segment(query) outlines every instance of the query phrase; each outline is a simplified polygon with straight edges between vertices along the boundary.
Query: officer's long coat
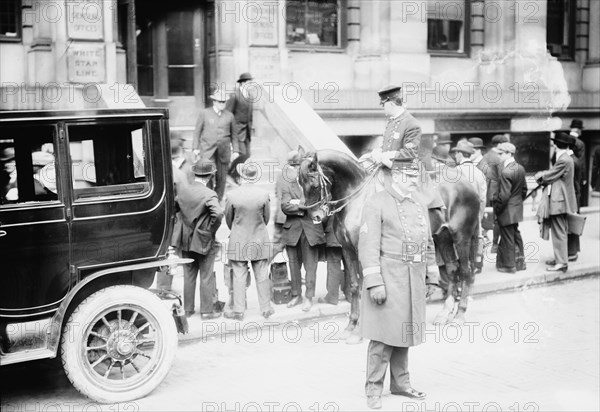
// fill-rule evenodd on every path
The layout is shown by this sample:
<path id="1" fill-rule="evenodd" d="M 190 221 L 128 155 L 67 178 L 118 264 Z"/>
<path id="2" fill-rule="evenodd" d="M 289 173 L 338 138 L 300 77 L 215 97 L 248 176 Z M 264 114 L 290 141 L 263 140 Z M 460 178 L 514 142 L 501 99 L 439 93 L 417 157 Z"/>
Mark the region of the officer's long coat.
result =
<path id="1" fill-rule="evenodd" d="M 426 283 L 438 284 L 438 272 L 435 261 L 435 251 L 430 233 L 427 207 L 410 197 L 404 197 L 390 188 L 375 194 L 364 207 L 359 236 L 359 258 L 364 274 L 359 325 L 360 333 L 364 338 L 381 342 L 391 346 L 402 347 L 414 346 L 423 342 L 424 330 L 426 323 L 425 313 L 426 301 Z M 386 302 L 379 306 L 371 301 L 368 289 L 380 285 L 385 285 L 387 296 Z"/>

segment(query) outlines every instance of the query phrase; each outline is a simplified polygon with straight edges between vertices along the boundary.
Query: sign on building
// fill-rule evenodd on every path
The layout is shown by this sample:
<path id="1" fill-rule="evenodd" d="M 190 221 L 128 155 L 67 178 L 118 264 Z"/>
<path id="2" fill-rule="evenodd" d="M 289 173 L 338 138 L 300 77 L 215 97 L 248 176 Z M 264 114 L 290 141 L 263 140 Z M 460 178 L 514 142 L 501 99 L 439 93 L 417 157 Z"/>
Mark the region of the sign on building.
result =
<path id="1" fill-rule="evenodd" d="M 106 83 L 106 56 L 104 44 L 92 44 L 80 43 L 70 45 L 67 53 L 68 81 L 74 83 Z"/>

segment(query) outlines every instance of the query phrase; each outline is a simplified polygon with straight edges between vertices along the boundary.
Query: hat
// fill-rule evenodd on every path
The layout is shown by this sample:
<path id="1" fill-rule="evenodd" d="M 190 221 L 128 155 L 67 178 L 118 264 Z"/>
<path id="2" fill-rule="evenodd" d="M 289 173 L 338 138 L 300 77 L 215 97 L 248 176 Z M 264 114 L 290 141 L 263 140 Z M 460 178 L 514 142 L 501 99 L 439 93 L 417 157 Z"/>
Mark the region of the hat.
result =
<path id="1" fill-rule="evenodd" d="M 551 139 L 557 142 L 561 142 L 566 144 L 571 145 L 575 143 L 575 139 L 571 136 L 568 134 L 564 132 L 557 132 Z"/>
<path id="2" fill-rule="evenodd" d="M 293 150 L 289 152 L 288 153 L 287 160 L 288 164 L 292 166 L 296 166 L 300 164 L 302 159 L 300 154 L 297 150 Z"/>
<path id="3" fill-rule="evenodd" d="M 388 100 L 397 96 L 400 94 L 401 88 L 400 86 L 392 85 L 388 85 L 378 91 L 381 103 L 388 101 Z"/>
<path id="4" fill-rule="evenodd" d="M 417 158 L 408 158 L 402 157 L 404 158 L 396 158 L 392 159 L 392 171 L 398 171 L 408 175 L 416 176 L 420 176 L 419 164 Z"/>
<path id="5" fill-rule="evenodd" d="M 436 146 L 447 144 L 451 144 L 453 143 L 452 140 L 446 139 L 442 139 L 444 140 L 440 140 L 436 142 Z"/>
<path id="6" fill-rule="evenodd" d="M 193 173 L 197 176 L 208 176 L 213 175 L 217 172 L 216 167 L 212 161 L 205 159 L 199 159 L 193 164 L 192 169 Z"/>
<path id="7" fill-rule="evenodd" d="M 259 176 L 259 165 L 251 159 L 247 159 L 244 163 L 240 163 L 236 166 L 236 170 L 240 177 L 246 181 L 250 182 L 254 182 L 258 180 Z"/>
<path id="8" fill-rule="evenodd" d="M 459 141 L 455 147 L 451 149 L 451 152 L 459 152 L 471 155 L 475 152 L 474 151 L 473 144 L 467 141 Z"/>
<path id="9" fill-rule="evenodd" d="M 473 148 L 478 149 L 485 148 L 485 146 L 483 143 L 482 139 L 478 137 L 473 137 L 468 139 L 468 140 L 473 146 Z"/>
<path id="10" fill-rule="evenodd" d="M 32 153 L 32 165 L 35 166 L 45 166 L 50 163 L 54 162 L 54 157 L 52 154 L 45 152 L 39 151 L 37 151 Z"/>
<path id="11" fill-rule="evenodd" d="M 217 101 L 224 102 L 228 100 L 228 96 L 225 90 L 221 89 L 216 89 L 209 97 L 213 100 Z"/>
<path id="12" fill-rule="evenodd" d="M 247 72 L 243 73 L 242 73 L 237 81 L 239 84 L 239 82 L 243 82 L 253 80 L 253 78 L 251 74 Z"/>
<path id="13" fill-rule="evenodd" d="M 507 142 L 503 142 L 505 143 L 501 143 L 497 146 L 497 150 L 501 152 L 504 152 L 514 154 L 516 153 L 516 148 L 514 144 Z"/>
<path id="14" fill-rule="evenodd" d="M 497 145 L 501 143 L 508 142 L 509 140 L 507 136 L 503 134 L 499 134 L 492 137 L 492 144 Z"/>
<path id="15" fill-rule="evenodd" d="M 578 119 L 573 119 L 570 125 L 570 128 L 574 128 L 583 129 L 583 124 L 582 120 Z"/>
<path id="16" fill-rule="evenodd" d="M 3 149 L 1 153 L 0 154 L 0 161 L 9 161 L 15 158 L 15 153 L 14 148 L 10 147 L 6 147 L 8 148 Z"/>

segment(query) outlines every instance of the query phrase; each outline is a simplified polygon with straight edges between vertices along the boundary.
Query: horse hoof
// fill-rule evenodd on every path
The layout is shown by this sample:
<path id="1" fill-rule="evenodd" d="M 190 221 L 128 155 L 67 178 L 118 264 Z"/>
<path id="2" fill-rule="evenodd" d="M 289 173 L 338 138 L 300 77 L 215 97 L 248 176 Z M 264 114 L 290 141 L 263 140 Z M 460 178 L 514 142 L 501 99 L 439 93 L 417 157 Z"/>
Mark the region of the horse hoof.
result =
<path id="1" fill-rule="evenodd" d="M 356 334 L 352 333 L 351 333 L 349 337 L 346 340 L 346 344 L 353 345 L 362 343 L 363 339 L 362 337 Z"/>
<path id="2" fill-rule="evenodd" d="M 444 324 L 448 323 L 448 318 L 449 314 L 447 313 L 441 313 L 437 315 L 436 316 L 433 321 L 433 324 L 438 325 L 446 325 Z"/>

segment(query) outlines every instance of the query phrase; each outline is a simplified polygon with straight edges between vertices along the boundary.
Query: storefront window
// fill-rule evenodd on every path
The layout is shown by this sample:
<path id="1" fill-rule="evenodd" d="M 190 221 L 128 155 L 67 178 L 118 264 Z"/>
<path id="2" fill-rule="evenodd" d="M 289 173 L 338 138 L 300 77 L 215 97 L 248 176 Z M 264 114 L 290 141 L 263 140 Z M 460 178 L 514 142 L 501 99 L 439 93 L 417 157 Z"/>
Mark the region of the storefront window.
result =
<path id="1" fill-rule="evenodd" d="M 15 41 L 21 39 L 21 0 L 0 0 L 0 41 Z"/>
<path id="2" fill-rule="evenodd" d="M 575 29 L 575 0 L 548 0 L 547 11 L 547 47 L 549 52 L 554 56 L 561 59 L 574 59 Z"/>
<path id="3" fill-rule="evenodd" d="M 286 4 L 286 33 L 288 45 L 331 46 L 340 46 L 340 25 L 339 0 L 333 0 L 309 1 L 305 0 L 288 0 Z"/>
<path id="4" fill-rule="evenodd" d="M 427 11 L 428 37 L 428 50 L 435 54 L 461 54 L 468 55 L 469 51 L 470 9 L 470 0 L 460 0 L 449 2 L 445 0 L 430 0 L 426 3 Z"/>

